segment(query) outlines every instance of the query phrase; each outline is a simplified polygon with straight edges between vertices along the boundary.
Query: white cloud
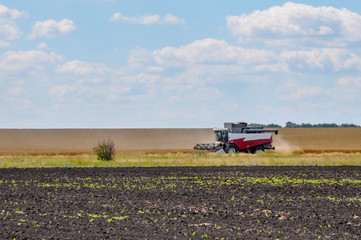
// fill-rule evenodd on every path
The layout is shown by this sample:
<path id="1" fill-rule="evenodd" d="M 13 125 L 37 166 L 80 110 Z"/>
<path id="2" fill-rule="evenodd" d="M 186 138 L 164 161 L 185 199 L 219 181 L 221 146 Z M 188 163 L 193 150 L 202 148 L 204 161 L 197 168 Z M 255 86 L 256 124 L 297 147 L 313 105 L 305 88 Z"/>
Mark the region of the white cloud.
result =
<path id="1" fill-rule="evenodd" d="M 236 24 L 228 27 L 245 42 L 265 41 L 269 44 L 300 43 L 300 49 L 286 49 L 291 45 L 284 45 L 285 49 L 259 48 L 233 45 L 224 40 L 209 38 L 199 40 L 180 46 L 165 46 L 156 50 L 135 49 L 131 53 L 128 64 L 119 69 L 107 64 L 70 59 L 65 62 L 63 57 L 49 51 L 46 42 L 40 42 L 37 46 L 37 50 L 25 51 L 9 51 L 0 55 L 0 107 L 4 106 L 10 112 L 14 104 L 20 106 L 29 106 L 29 111 L 41 110 L 44 116 L 57 126 L 64 127 L 64 120 L 69 122 L 67 126 L 79 123 L 80 116 L 102 116 L 102 120 L 89 117 L 96 127 L 118 126 L 120 120 L 125 127 L 171 126 L 185 127 L 190 126 L 203 126 L 205 119 L 210 122 L 224 121 L 224 116 L 230 116 L 233 120 L 256 121 L 264 118 L 265 112 L 270 122 L 278 119 L 293 120 L 288 117 L 301 117 L 319 115 L 319 119 L 330 116 L 334 108 L 341 112 L 345 105 L 350 112 L 354 110 L 355 120 L 360 114 L 361 79 L 357 77 L 361 70 L 361 60 L 358 49 L 347 49 L 335 46 L 358 44 L 358 30 L 351 34 L 349 29 L 345 27 L 336 28 L 336 24 L 346 24 L 345 16 L 354 17 L 350 11 L 331 8 L 322 8 L 324 12 L 316 14 L 312 11 L 321 9 L 301 4 L 288 3 L 282 6 L 241 16 L 252 21 L 244 25 L 240 31 Z M 36 23 L 29 38 L 52 37 L 67 34 L 77 29 L 72 21 L 66 19 L 62 21 L 48 20 Z M 128 17 L 116 12 L 111 21 L 124 21 L 135 24 L 176 24 L 185 23 L 184 19 L 169 14 L 164 16 L 152 15 Z M 331 21 L 329 15 L 333 11 L 341 15 L 337 21 Z M 292 6 L 297 7 L 300 14 L 299 19 L 293 15 Z M 265 18 L 258 22 L 256 16 L 268 15 L 271 24 Z M 0 46 L 2 39 L 5 45 L 10 45 L 11 39 L 1 38 L 0 32 Z M 313 47 L 318 44 L 327 45 L 327 39 L 331 39 L 329 46 Z M 284 80 L 290 78 L 298 79 L 288 83 Z M 341 77 L 345 72 L 352 77 Z M 8 21 L 15 23 L 9 14 Z M 50 119 L 49 114 L 60 118 Z M 215 109 L 222 109 L 222 115 Z M 285 17 L 290 21 L 283 21 Z M 273 16 L 270 11 L 277 14 Z M 289 14 L 285 10 L 290 10 Z"/>
<path id="2" fill-rule="evenodd" d="M 357 88 L 361 88 L 361 77 L 343 77 L 339 79 L 338 78 L 337 85 L 339 86 L 352 88 L 357 87 Z"/>
<path id="3" fill-rule="evenodd" d="M 277 84 L 277 86 L 274 90 L 276 95 L 282 100 L 286 100 L 287 101 L 291 100 L 295 102 L 301 102 L 309 104 L 309 103 L 313 103 L 315 102 L 315 98 L 322 96 L 327 95 L 327 89 L 317 85 L 313 84 L 311 85 L 307 83 L 309 81 L 302 81 L 294 79 L 289 79 L 285 80 L 282 80 L 280 84 Z M 327 84 L 330 85 L 332 84 Z"/>
<path id="4" fill-rule="evenodd" d="M 152 72 L 163 72 L 164 70 L 164 68 L 162 67 L 155 66 L 151 66 L 147 68 L 147 71 Z"/>
<path id="5" fill-rule="evenodd" d="M 251 48 L 244 48 L 232 45 L 223 40 L 209 39 L 198 40 L 186 45 L 178 47 L 166 47 L 152 52 L 142 49 L 134 50 L 131 54 L 129 61 L 132 65 L 145 69 L 150 72 L 167 73 L 167 69 L 173 69 L 174 72 L 192 68 L 208 73 L 212 73 L 220 76 L 222 74 L 234 74 L 264 72 L 287 72 L 322 71 L 328 74 L 331 72 L 350 71 L 357 72 L 361 71 L 361 58 L 356 54 L 346 49 L 338 48 L 317 48 L 306 50 L 285 50 L 278 53 L 271 50 L 267 50 Z"/>
<path id="6" fill-rule="evenodd" d="M 309 86 L 305 86 L 300 88 L 299 88 L 294 92 L 285 96 L 284 95 L 284 99 L 289 100 L 298 100 L 302 98 L 313 97 L 320 95 L 323 91 L 324 90 L 320 87 Z"/>
<path id="7" fill-rule="evenodd" d="M 177 47 L 167 47 L 157 50 L 152 53 L 154 59 L 158 64 L 163 65 L 175 66 L 180 65 L 197 63 L 210 64 L 216 64 L 220 65 L 226 63 L 242 64 L 259 63 L 266 63 L 274 60 L 278 57 L 274 52 L 269 50 L 249 49 L 230 45 L 226 41 L 208 38 L 209 39 L 198 40 L 187 45 L 176 48 Z"/>
<path id="8" fill-rule="evenodd" d="M 43 69 L 50 64 L 56 63 L 62 61 L 63 57 L 52 52 L 50 54 L 42 51 L 36 50 L 32 50 L 28 51 L 19 51 L 17 52 L 9 51 L 2 55 L 0 55 L 0 76 L 12 75 L 16 74 L 20 74 L 26 71 L 29 72 L 35 72 Z"/>
<path id="9" fill-rule="evenodd" d="M 10 45 L 10 43 L 5 41 L 1 41 L 0 39 L 0 48 L 9 47 Z"/>
<path id="10" fill-rule="evenodd" d="M 361 97 L 360 99 L 361 93 L 361 77 L 354 77 L 346 76 L 338 79 L 337 82 L 333 95 L 339 100 L 337 101 L 344 102 L 351 101 L 359 107 L 361 103 Z"/>
<path id="11" fill-rule="evenodd" d="M 129 93 L 131 90 L 131 88 L 129 87 L 116 86 L 118 87 L 114 87 L 110 90 L 109 94 L 107 94 L 106 98 L 109 100 L 113 101 L 117 101 L 122 100 L 129 99 L 130 96 L 124 96 L 124 94 Z"/>
<path id="12" fill-rule="evenodd" d="M 106 73 L 115 73 L 113 74 L 121 73 L 121 70 L 114 70 L 104 64 L 96 63 L 91 63 L 78 60 L 74 60 L 67 62 L 57 67 L 56 72 L 62 74 L 73 74 L 79 76 L 92 75 L 92 78 L 95 74 L 98 75 L 102 75 Z"/>
<path id="13" fill-rule="evenodd" d="M 180 91 L 193 93 L 195 88 L 204 88 L 204 84 L 211 83 L 223 83 L 230 84 L 230 82 L 252 82 L 256 81 L 254 77 L 245 77 L 245 74 L 250 74 L 254 73 L 259 74 L 281 72 L 288 72 L 289 70 L 287 63 L 281 60 L 275 52 L 268 50 L 244 48 L 232 45 L 223 40 L 208 38 L 209 39 L 198 40 L 186 45 L 178 47 L 166 47 L 152 52 L 141 49 L 133 51 L 129 59 L 130 68 L 137 72 L 146 72 L 159 77 L 153 82 L 162 82 L 162 89 L 169 90 L 179 95 Z"/>
<path id="14" fill-rule="evenodd" d="M 26 90 L 22 87 L 10 87 L 12 88 L 8 88 L 8 96 L 13 97 L 19 96 L 26 93 Z"/>
<path id="15" fill-rule="evenodd" d="M 287 63 L 277 63 L 273 64 L 262 64 L 257 66 L 256 65 L 254 69 L 257 71 L 266 72 L 289 72 L 289 67 Z"/>
<path id="16" fill-rule="evenodd" d="M 26 16 L 27 15 L 23 12 L 16 9 L 10 9 L 5 6 L 0 4 L 0 47 L 7 47 L 11 45 L 8 41 L 14 40 L 20 37 L 21 33 L 21 32 L 15 23 L 15 19 Z"/>
<path id="17" fill-rule="evenodd" d="M 0 99 L 0 103 L 1 105 L 1 100 L 4 102 L 6 107 L 7 107 L 11 106 L 12 110 L 15 110 L 16 108 L 16 111 L 23 110 L 32 110 L 34 109 L 34 105 L 32 101 L 26 98 L 24 98 L 20 96 L 14 96 L 9 95 L 5 96 L 1 96 L 4 98 Z M 11 119 L 11 121 L 14 121 L 14 119 Z"/>
<path id="18" fill-rule="evenodd" d="M 318 69 L 325 70 L 330 69 L 336 72 L 343 70 L 351 70 L 353 69 L 358 71 L 361 70 L 361 58 L 355 54 L 345 49 L 337 48 L 320 48 L 316 49 L 307 50 L 291 51 L 283 51 L 280 55 L 280 60 L 285 62 L 291 65 L 295 65 L 293 70 L 304 70 L 308 68 L 311 69 Z"/>
<path id="19" fill-rule="evenodd" d="M 5 19 L 14 19 L 22 17 L 26 14 L 25 13 L 16 9 L 10 9 L 5 6 L 0 4 L 0 17 L 2 20 Z"/>
<path id="20" fill-rule="evenodd" d="M 179 18 L 171 14 L 168 14 L 163 17 L 163 23 L 168 24 L 183 24 L 185 23 L 185 19 L 183 18 Z"/>
<path id="21" fill-rule="evenodd" d="M 162 17 L 161 16 L 157 14 L 153 15 L 147 15 L 132 17 L 127 17 L 122 14 L 118 12 L 117 12 L 109 19 L 112 21 L 119 21 L 119 20 L 127 22 L 133 24 L 154 25 L 155 24 L 161 25 L 172 24 L 184 24 L 186 19 L 177 17 L 171 14 L 168 14 Z"/>
<path id="22" fill-rule="evenodd" d="M 73 60 L 60 65 L 56 69 L 56 73 L 63 78 L 62 74 L 66 74 L 66 79 L 70 84 L 63 85 L 65 84 L 58 85 L 49 89 L 48 95 L 53 97 L 54 100 L 67 101 L 78 101 L 83 102 L 85 98 L 90 100 L 85 104 L 94 104 L 100 99 L 112 101 L 121 101 L 125 99 L 125 95 L 131 91 L 133 86 L 136 86 L 137 76 L 126 76 L 123 69 L 114 69 L 104 64 L 88 62 L 77 60 Z M 144 87 L 137 85 L 138 89 Z M 140 77 L 144 80 L 147 76 Z M 135 93 L 131 93 L 129 97 Z M 66 95 L 66 99 L 62 97 Z M 68 93 L 72 93 L 69 96 Z"/>
<path id="23" fill-rule="evenodd" d="M 37 49 L 47 49 L 48 47 L 46 43 L 44 42 L 42 42 L 37 45 Z"/>
<path id="24" fill-rule="evenodd" d="M 63 35 L 66 35 L 76 30 L 76 26 L 74 25 L 73 21 L 68 19 L 64 19 L 58 22 L 52 19 L 48 19 L 50 20 L 41 21 L 37 21 L 35 25 L 32 28 L 32 33 L 27 37 L 30 39 L 34 39 L 38 37 L 42 37 L 51 38 Z"/>
<path id="25" fill-rule="evenodd" d="M 59 98 L 64 96 L 65 95 L 70 93 L 75 90 L 75 88 L 74 86 L 64 85 L 59 85 L 57 86 L 51 87 L 48 92 L 48 95 L 52 97 Z"/>
<path id="26" fill-rule="evenodd" d="M 350 109 L 349 105 L 355 105 L 358 109 L 361 104 L 361 77 L 345 76 L 338 79 L 337 80 L 335 85 L 331 93 L 333 97 L 336 101 L 334 101 L 346 108 L 344 109 Z M 360 113 L 356 111 L 353 111 L 353 114 L 356 114 L 359 119 L 359 117 Z"/>
<path id="27" fill-rule="evenodd" d="M 263 11 L 258 10 L 248 14 L 243 14 L 239 16 L 227 16 L 227 25 L 230 31 L 235 35 L 239 37 L 239 41 L 243 43 L 252 43 L 256 42 L 274 46 L 311 46 L 346 46 L 350 44 L 361 42 L 361 16 L 358 14 L 346 9 L 339 9 L 332 7 L 315 7 L 308 5 L 289 2 L 281 6 L 275 6 Z"/>
<path id="28" fill-rule="evenodd" d="M 117 21 L 121 19 L 122 15 L 119 13 L 114 13 L 112 17 L 109 19 L 112 21 Z"/>

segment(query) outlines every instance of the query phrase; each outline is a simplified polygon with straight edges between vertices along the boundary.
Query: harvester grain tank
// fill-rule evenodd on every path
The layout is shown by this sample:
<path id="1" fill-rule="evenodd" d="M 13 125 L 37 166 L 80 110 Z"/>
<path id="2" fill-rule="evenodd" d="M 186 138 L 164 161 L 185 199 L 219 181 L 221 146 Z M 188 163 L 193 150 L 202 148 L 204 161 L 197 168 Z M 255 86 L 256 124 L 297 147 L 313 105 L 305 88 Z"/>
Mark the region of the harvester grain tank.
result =
<path id="1" fill-rule="evenodd" d="M 275 148 L 272 144 L 272 133 L 278 134 L 278 129 L 266 129 L 262 127 L 248 127 L 246 122 L 242 122 L 234 123 L 228 122 L 224 122 L 224 128 L 215 128 L 213 129 L 215 136 L 215 143 L 209 144 L 198 144 L 194 146 L 194 150 L 208 150 L 214 152 L 236 153 L 238 152 L 255 153 L 266 149 L 275 150 Z"/>

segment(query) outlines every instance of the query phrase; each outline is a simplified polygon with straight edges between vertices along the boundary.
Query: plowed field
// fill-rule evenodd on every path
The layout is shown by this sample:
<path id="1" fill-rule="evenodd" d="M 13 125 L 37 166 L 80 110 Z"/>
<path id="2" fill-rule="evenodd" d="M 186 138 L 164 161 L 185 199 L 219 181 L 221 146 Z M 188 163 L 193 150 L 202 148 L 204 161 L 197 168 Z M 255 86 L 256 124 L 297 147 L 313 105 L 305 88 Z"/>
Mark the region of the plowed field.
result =
<path id="1" fill-rule="evenodd" d="M 361 167 L 180 167 L 168 168 L 93 168 L 21 169 L 0 169 L 0 239 L 167 239 L 278 239 L 361 239 L 361 181 Z"/>

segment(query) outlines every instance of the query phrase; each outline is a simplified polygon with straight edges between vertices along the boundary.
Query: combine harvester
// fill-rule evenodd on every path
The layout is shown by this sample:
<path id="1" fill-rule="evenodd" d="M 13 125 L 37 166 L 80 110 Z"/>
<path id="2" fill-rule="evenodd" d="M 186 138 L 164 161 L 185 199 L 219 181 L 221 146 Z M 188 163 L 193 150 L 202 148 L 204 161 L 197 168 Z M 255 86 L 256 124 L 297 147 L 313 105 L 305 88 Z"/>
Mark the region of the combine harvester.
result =
<path id="1" fill-rule="evenodd" d="M 265 129 L 262 127 L 247 127 L 247 123 L 243 122 L 234 123 L 226 122 L 224 124 L 224 128 L 215 128 L 213 129 L 215 136 L 215 143 L 209 144 L 198 144 L 194 146 L 194 150 L 208 150 L 212 152 L 226 153 L 230 153 L 230 154 L 239 152 L 250 153 L 256 153 L 262 151 L 262 152 L 266 149 L 275 150 L 275 147 L 272 146 L 272 132 L 278 135 L 278 129 Z"/>

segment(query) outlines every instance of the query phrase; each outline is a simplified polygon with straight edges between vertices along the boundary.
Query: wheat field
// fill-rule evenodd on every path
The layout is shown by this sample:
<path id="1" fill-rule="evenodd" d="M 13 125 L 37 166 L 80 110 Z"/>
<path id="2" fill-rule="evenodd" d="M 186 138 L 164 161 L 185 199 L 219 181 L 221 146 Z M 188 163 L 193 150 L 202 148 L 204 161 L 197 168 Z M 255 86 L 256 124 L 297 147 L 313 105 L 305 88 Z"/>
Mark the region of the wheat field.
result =
<path id="1" fill-rule="evenodd" d="M 361 128 L 283 128 L 279 130 L 279 135 L 274 137 L 274 144 L 276 147 L 277 151 L 291 152 L 294 151 L 301 150 L 306 153 L 338 152 L 348 153 L 361 152 Z"/>
<path id="2" fill-rule="evenodd" d="M 99 140 L 109 138 L 113 140 L 116 147 L 117 153 L 132 152 L 136 151 L 149 153 L 154 152 L 187 152 L 192 151 L 194 145 L 198 143 L 210 143 L 214 141 L 212 129 L 207 129 L 202 129 L 0 129 L 0 155 L 17 155 L 21 154 L 34 155 L 62 155 L 91 154 L 93 148 Z M 339 152 L 344 153 L 348 153 L 361 152 L 361 128 L 283 128 L 279 130 L 279 134 L 273 136 L 276 153 L 290 153 L 299 151 L 305 153 Z"/>

